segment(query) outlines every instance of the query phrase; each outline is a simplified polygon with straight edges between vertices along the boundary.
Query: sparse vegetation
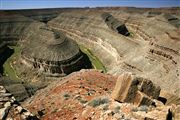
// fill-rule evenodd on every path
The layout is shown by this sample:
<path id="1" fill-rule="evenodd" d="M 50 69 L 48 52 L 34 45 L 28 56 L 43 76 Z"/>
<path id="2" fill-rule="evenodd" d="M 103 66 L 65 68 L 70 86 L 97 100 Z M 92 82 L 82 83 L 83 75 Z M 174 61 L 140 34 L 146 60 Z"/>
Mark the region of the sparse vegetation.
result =
<path id="1" fill-rule="evenodd" d="M 64 100 L 68 100 L 70 97 L 70 95 L 66 93 L 67 94 L 65 94 L 62 96 L 66 99 Z"/>
<path id="2" fill-rule="evenodd" d="M 133 108 L 132 110 L 133 112 L 142 111 L 147 112 L 148 110 L 148 106 L 144 105 L 142 106 L 141 106 L 137 108 Z"/>
<path id="3" fill-rule="evenodd" d="M 92 64 L 94 69 L 102 70 L 102 71 L 106 73 L 107 71 L 105 67 L 99 59 L 87 48 L 82 45 L 79 45 L 80 48 L 82 52 L 86 54 L 89 58 L 90 62 L 91 60 L 91 64 Z"/>
<path id="4" fill-rule="evenodd" d="M 120 107 L 121 106 L 116 106 L 114 109 L 115 114 L 116 113 L 119 113 Z"/>
<path id="5" fill-rule="evenodd" d="M 67 109 L 71 111 L 73 111 L 75 107 L 76 106 L 71 104 L 67 104 L 65 105 L 61 108 L 66 109 Z"/>
<path id="6" fill-rule="evenodd" d="M 14 69 L 11 64 L 12 64 L 13 59 L 19 55 L 21 51 L 21 49 L 17 46 L 8 46 L 12 49 L 14 49 L 14 53 L 12 54 L 10 58 L 6 59 L 8 60 L 3 64 L 4 72 L 4 74 L 10 78 L 11 79 L 15 80 L 19 80 L 19 78 L 18 78 Z"/>
<path id="7" fill-rule="evenodd" d="M 134 35 L 134 33 L 133 32 L 129 32 L 129 37 L 133 37 Z"/>
<path id="8" fill-rule="evenodd" d="M 87 103 L 87 100 L 79 99 L 81 100 L 79 100 L 81 104 L 83 104 Z"/>
<path id="9" fill-rule="evenodd" d="M 144 105 L 142 106 L 141 106 L 137 109 L 140 111 L 142 111 L 147 112 L 148 110 L 148 106 Z"/>
<path id="10" fill-rule="evenodd" d="M 103 110 L 106 111 L 109 109 L 109 105 L 105 105 L 104 107 L 103 105 Z"/>
<path id="11" fill-rule="evenodd" d="M 99 106 L 103 104 L 107 104 L 109 101 L 109 99 L 107 98 L 97 98 L 95 99 L 94 99 L 87 104 L 90 106 L 95 107 Z"/>
<path id="12" fill-rule="evenodd" d="M 130 111 L 135 112 L 139 111 L 138 110 L 137 108 L 134 108 Z"/>
<path id="13" fill-rule="evenodd" d="M 58 110 L 56 107 L 51 113 L 56 113 Z"/>

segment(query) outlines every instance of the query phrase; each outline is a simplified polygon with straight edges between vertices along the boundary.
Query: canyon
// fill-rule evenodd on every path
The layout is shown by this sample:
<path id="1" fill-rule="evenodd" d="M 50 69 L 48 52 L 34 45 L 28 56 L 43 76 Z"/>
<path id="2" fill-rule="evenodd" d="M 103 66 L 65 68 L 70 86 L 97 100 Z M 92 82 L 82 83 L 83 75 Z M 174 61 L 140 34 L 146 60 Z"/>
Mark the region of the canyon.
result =
<path id="1" fill-rule="evenodd" d="M 38 119 L 69 119 L 116 119 L 120 118 L 135 119 L 161 119 L 161 113 L 164 119 L 172 112 L 177 120 L 179 114 L 180 96 L 180 8 L 158 8 L 154 9 L 146 8 L 106 7 L 104 8 L 75 8 L 53 9 L 17 10 L 0 10 L 0 85 L 14 96 L 18 101 L 22 102 L 22 106 L 35 113 Z M 136 86 L 133 94 L 136 100 L 149 98 L 147 99 L 151 101 L 155 101 L 157 107 L 153 108 L 147 101 L 147 108 L 149 111 L 145 113 L 137 112 L 140 107 L 135 105 L 127 100 L 123 100 L 117 97 L 122 91 L 113 97 L 113 88 L 120 89 L 120 86 L 115 84 L 126 71 L 134 76 L 138 76 L 138 78 L 146 79 L 145 82 L 139 82 L 139 84 L 154 84 L 149 88 L 155 93 L 148 93 L 141 90 Z M 91 102 L 96 99 L 104 101 L 103 105 L 108 104 L 109 113 L 104 107 L 92 107 Z M 119 82 L 126 86 L 123 90 L 128 91 L 130 83 L 127 79 L 123 84 L 123 79 Z M 115 105 L 121 107 L 120 113 L 113 111 Z M 155 117 L 155 112 L 158 112 L 158 116 Z M 95 90 L 84 91 L 91 88 Z M 152 94 L 157 95 L 151 99 Z M 142 105 L 139 101 L 137 104 Z M 51 108 L 50 106 L 57 108 Z M 76 108 L 76 111 L 72 110 Z"/>

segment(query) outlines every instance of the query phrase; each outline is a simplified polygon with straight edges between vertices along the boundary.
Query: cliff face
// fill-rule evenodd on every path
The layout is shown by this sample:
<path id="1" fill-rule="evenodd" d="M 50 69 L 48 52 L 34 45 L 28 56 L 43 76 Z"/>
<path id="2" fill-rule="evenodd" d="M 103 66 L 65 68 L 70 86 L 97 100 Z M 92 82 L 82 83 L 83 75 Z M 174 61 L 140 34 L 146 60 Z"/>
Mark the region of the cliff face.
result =
<path id="1" fill-rule="evenodd" d="M 7 51 L 3 51 L 7 48 L 8 45 L 16 45 L 18 42 L 18 45 L 22 47 L 21 57 L 20 59 L 25 66 L 27 67 L 28 66 L 38 70 L 39 71 L 44 73 L 48 76 L 63 76 L 71 73 L 71 72 L 79 70 L 83 68 L 91 68 L 91 64 L 87 56 L 80 51 L 78 45 L 72 40 L 66 37 L 62 32 L 56 31 L 53 30 L 49 28 L 43 23 L 34 20 L 38 19 L 40 21 L 42 20 L 37 18 L 37 17 L 41 18 L 40 14 L 45 17 L 48 21 L 54 17 L 50 16 L 49 18 L 47 11 L 39 11 L 38 13 L 32 12 L 31 14 L 28 10 L 28 14 L 25 15 L 27 16 L 22 16 L 27 12 L 25 11 L 19 11 L 7 12 L 1 11 L 1 13 L 2 19 L 0 19 L 1 31 L 0 35 L 0 39 L 1 43 L 0 42 L 1 54 L 1 64 L 2 62 L 1 66 L 2 66 L 5 61 L 3 63 L 3 60 L 7 59 L 7 55 L 3 54 Z M 2 67 L 1 68 L 1 74 L 3 70 Z M 52 14 L 53 15 L 54 11 Z"/>
<path id="2" fill-rule="evenodd" d="M 14 51 L 6 46 L 10 45 L 16 45 L 19 39 L 20 39 L 23 32 L 25 28 L 27 28 L 32 22 L 32 20 L 25 17 L 21 15 L 11 14 L 8 13 L 3 11 L 0 11 L 0 43 L 0 56 L 1 56 L 0 60 L 0 64 L 1 74 L 3 73 L 3 65 L 6 60 L 12 55 L 13 52 Z"/>
<path id="3" fill-rule="evenodd" d="M 31 25 L 32 21 L 38 26 L 43 24 L 37 21 L 42 21 L 39 19 L 37 19 L 40 14 L 45 18 L 47 17 L 48 21 L 45 22 L 48 26 L 50 28 L 57 31 L 62 31 L 70 38 L 74 40 L 79 44 L 81 44 L 88 48 L 100 59 L 107 69 L 109 73 L 116 75 L 120 74 L 124 71 L 128 71 L 138 75 L 146 77 L 156 83 L 161 85 L 162 89 L 168 89 L 170 84 L 172 87 L 171 92 L 177 94 L 179 90 L 179 63 L 180 59 L 179 57 L 180 53 L 179 42 L 179 25 L 180 17 L 178 13 L 179 9 L 177 8 L 169 9 L 146 9 L 124 8 L 99 8 L 95 9 L 57 9 L 53 10 L 51 15 L 55 15 L 57 17 L 51 17 L 51 19 L 48 19 L 48 15 L 52 11 L 44 10 L 37 10 L 40 12 L 30 11 L 1 11 L 1 31 L 1 46 L 5 45 L 4 41 L 14 43 L 10 41 L 19 39 L 22 32 L 27 28 L 31 28 L 30 32 L 25 32 L 26 35 L 33 35 L 38 36 L 32 31 L 36 31 L 37 26 L 33 28 Z M 113 31 L 107 24 L 102 16 L 105 13 L 111 14 L 115 18 L 115 21 L 121 21 L 122 24 L 125 24 L 131 36 L 126 37 Z M 45 56 L 43 51 L 41 54 L 42 57 Z M 46 35 L 42 34 L 47 39 Z M 42 33 L 41 31 L 38 32 Z"/>
<path id="4" fill-rule="evenodd" d="M 5 11 L 0 11 L 0 61 L 1 66 L 13 52 L 7 47 L 10 45 L 16 45 L 22 47 L 21 55 L 11 62 L 11 67 L 16 70 L 17 75 L 25 80 L 30 80 L 32 83 L 37 84 L 37 89 L 27 84 L 23 85 L 20 83 L 9 83 L 5 80 L 0 80 L 1 85 L 5 86 L 4 81 L 7 83 L 6 89 L 22 100 L 35 92 L 36 90 L 45 86 L 51 81 L 55 81 L 45 89 L 41 91 L 28 101 L 24 102 L 22 106 L 26 107 L 42 119 L 95 119 L 93 120 L 104 119 L 163 119 L 172 118 L 172 110 L 178 111 L 180 85 L 180 34 L 179 25 L 180 21 L 179 8 L 155 9 L 119 8 L 99 8 L 91 9 L 88 8 L 84 9 L 67 9 L 35 10 Z M 75 73 L 69 74 L 80 69 L 92 67 L 89 60 L 80 50 L 77 44 L 82 45 L 91 50 L 94 55 L 97 56 L 107 69 L 108 74 L 103 74 L 93 70 L 85 70 Z M 117 82 L 114 99 L 110 96 L 118 76 L 126 71 L 138 76 L 140 76 L 136 79 L 147 78 L 147 80 L 141 80 L 129 79 L 126 82 L 127 77 L 120 77 L 121 88 Z M 2 91 L 1 98 L 5 99 L 8 104 L 0 103 L 1 106 L 9 109 L 9 96 L 12 97 L 12 95 Z M 130 103 L 135 103 L 138 105 L 155 105 L 150 107 L 144 106 L 138 107 Z M 162 91 L 167 90 L 168 92 L 160 92 L 160 88 L 153 85 L 155 84 L 161 87 Z M 1 108 L 0 115 L 8 110 Z M 163 103 L 156 101 L 151 97 L 161 100 Z M 70 74 L 66 77 L 57 79 L 58 77 Z M 113 99 L 120 101 L 129 103 L 119 103 Z M 108 13 L 108 16 L 102 17 L 104 13 Z M 127 94 L 118 88 L 123 89 Z M 153 89 L 154 93 L 149 93 Z M 119 97 L 123 93 L 123 98 Z M 16 110 L 13 105 L 12 110 Z M 178 113 L 174 117 L 178 118 Z M 163 105 L 164 102 L 168 106 Z"/>
<path id="5" fill-rule="evenodd" d="M 116 75 L 120 74 L 124 71 L 128 71 L 133 73 L 147 78 L 160 85 L 164 89 L 169 89 L 169 85 L 172 86 L 171 92 L 178 94 L 179 89 L 179 63 L 180 59 L 179 54 L 180 50 L 179 33 L 179 29 L 178 25 L 180 20 L 179 19 L 179 14 L 176 14 L 179 9 L 175 10 L 167 11 L 153 9 L 152 12 L 141 9 L 135 9 L 134 11 L 130 9 L 115 9 L 111 8 L 107 9 L 103 9 L 93 10 L 76 11 L 64 12 L 62 13 L 54 19 L 48 22 L 47 24 L 54 29 L 61 30 L 65 32 L 68 36 L 76 40 L 80 44 L 82 44 L 90 49 L 101 60 L 108 70 L 109 73 Z M 130 37 L 126 37 L 113 31 L 108 26 L 102 17 L 103 12 L 109 13 L 119 21 L 126 24 L 126 26 L 130 33 Z M 173 24 L 164 15 L 172 12 L 173 14 Z M 156 14 L 156 12 L 160 12 Z"/>
<path id="6" fill-rule="evenodd" d="M 91 64 L 87 56 L 81 52 L 78 46 L 75 41 L 72 40 L 67 37 L 60 31 L 56 31 L 43 24 L 35 23 L 33 23 L 33 24 L 29 26 L 29 28 L 25 30 L 23 34 L 24 34 L 22 42 L 24 44 L 22 45 L 23 49 L 21 55 L 21 62 L 25 65 L 37 69 L 45 74 L 49 76 L 63 76 L 69 74 L 74 71 L 77 71 L 83 68 L 91 68 Z"/>
<path id="7" fill-rule="evenodd" d="M 0 36 L 0 40 L 1 46 L 3 41 L 4 43 L 4 44 L 12 41 L 16 41 L 20 39 L 20 37 L 26 27 L 27 28 L 33 21 L 34 20 L 25 17 L 21 15 L 16 14 L 12 14 L 2 11 L 0 11 L 0 18 L 1 16 L 0 23 L 0 31 L 1 29 Z"/>
<path id="8" fill-rule="evenodd" d="M 124 24 L 116 19 L 111 15 L 107 13 L 103 13 L 102 16 L 102 17 L 107 25 L 108 25 L 108 27 L 117 32 L 121 34 L 126 36 L 130 35 L 130 34 L 127 29 L 125 25 L 126 24 Z"/>

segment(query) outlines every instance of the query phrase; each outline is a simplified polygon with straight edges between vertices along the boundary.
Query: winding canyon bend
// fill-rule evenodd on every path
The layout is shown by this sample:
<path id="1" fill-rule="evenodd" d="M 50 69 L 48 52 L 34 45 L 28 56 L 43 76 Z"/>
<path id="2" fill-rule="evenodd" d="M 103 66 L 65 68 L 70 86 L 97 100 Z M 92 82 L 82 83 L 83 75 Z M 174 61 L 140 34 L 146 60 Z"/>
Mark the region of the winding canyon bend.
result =
<path id="1" fill-rule="evenodd" d="M 168 93 L 180 97 L 180 17 L 180 9 L 178 8 L 141 9 L 137 8 L 80 8 L 74 8 L 72 9 L 53 9 L 31 10 L 0 11 L 0 68 L 0 74 L 1 78 L 8 77 L 8 71 L 5 76 L 5 63 L 9 60 L 10 67 L 15 73 L 16 78 L 19 79 L 28 84 L 38 84 L 40 88 L 49 83 L 73 72 L 83 69 L 96 68 L 96 67 L 90 59 L 88 55 L 82 50 L 85 50 L 92 54 L 94 59 L 97 59 L 102 65 L 107 73 L 114 76 L 118 76 L 125 72 L 130 72 L 133 74 L 150 80 L 157 85 L 160 86 L 163 91 L 168 91 Z M 18 47 L 21 51 L 11 61 L 7 58 L 13 54 L 12 49 L 16 53 L 14 46 Z M 28 94 L 29 92 L 25 84 L 25 88 Z"/>

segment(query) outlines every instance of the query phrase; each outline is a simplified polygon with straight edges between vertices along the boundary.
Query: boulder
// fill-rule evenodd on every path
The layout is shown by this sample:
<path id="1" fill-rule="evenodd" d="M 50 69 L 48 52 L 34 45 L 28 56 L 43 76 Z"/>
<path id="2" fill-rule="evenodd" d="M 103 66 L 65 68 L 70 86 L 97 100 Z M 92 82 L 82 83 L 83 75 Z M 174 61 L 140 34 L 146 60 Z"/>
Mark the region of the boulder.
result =
<path id="1" fill-rule="evenodd" d="M 2 86 L 0 86 L 0 93 L 5 93 L 6 91 L 6 89 Z"/>
<path id="2" fill-rule="evenodd" d="M 112 96 L 112 98 L 120 102 L 132 102 L 135 96 L 138 89 L 137 85 L 136 85 L 138 81 L 132 79 L 132 75 L 129 73 L 125 73 L 120 76 L 118 78 L 116 82 L 116 84 L 111 96 Z"/>
<path id="3" fill-rule="evenodd" d="M 1 91 L 0 94 L 0 119 L 3 120 L 8 120 L 13 118 L 14 119 L 30 120 L 40 120 L 36 117 L 38 116 L 33 115 L 32 113 L 21 106 L 20 107 L 20 103 L 18 103 L 18 101 L 14 98 L 15 97 L 11 95 L 13 94 L 8 93 L 6 90 L 4 86 L 0 86 Z M 7 92 L 2 93 L 2 91 L 6 91 Z"/>
<path id="4" fill-rule="evenodd" d="M 111 95 L 113 99 L 120 102 L 124 102 L 133 103 L 138 106 L 144 105 L 148 105 L 147 106 L 154 104 L 153 99 L 158 99 L 160 92 L 160 87 L 155 85 L 152 81 L 145 79 L 141 77 L 138 77 L 134 76 L 130 73 L 125 73 L 121 75 L 117 79 L 115 87 Z"/>
<path id="5" fill-rule="evenodd" d="M 135 103 L 133 104 L 137 106 L 148 105 L 146 106 L 152 105 L 153 101 L 150 97 L 143 93 L 139 91 L 137 91 L 137 93 L 135 97 L 133 103 Z"/>

